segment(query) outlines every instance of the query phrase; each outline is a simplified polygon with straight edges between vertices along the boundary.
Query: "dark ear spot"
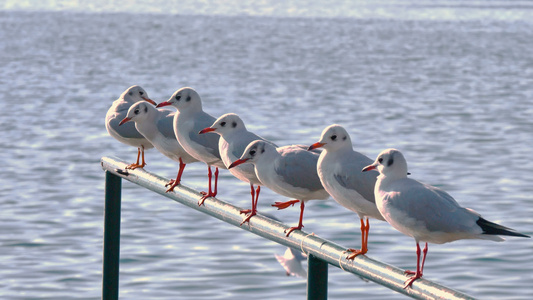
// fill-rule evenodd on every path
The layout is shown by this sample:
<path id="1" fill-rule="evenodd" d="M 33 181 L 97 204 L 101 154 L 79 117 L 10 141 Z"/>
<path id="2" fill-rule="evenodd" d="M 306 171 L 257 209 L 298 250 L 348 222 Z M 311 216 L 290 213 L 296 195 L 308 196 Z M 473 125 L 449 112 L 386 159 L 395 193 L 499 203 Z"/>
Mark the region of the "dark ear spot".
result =
<path id="1" fill-rule="evenodd" d="M 393 164 L 394 160 L 392 156 L 391 156 L 388 161 L 387 163 L 387 167 L 391 166 Z"/>
<path id="2" fill-rule="evenodd" d="M 147 113 L 148 109 L 146 105 L 144 108 L 144 112 Z"/>
<path id="3" fill-rule="evenodd" d="M 265 151 L 264 147 L 261 151 L 261 153 L 264 153 Z"/>
<path id="4" fill-rule="evenodd" d="M 232 126 L 234 129 L 237 125 L 237 123 L 236 122 L 232 122 Z"/>
<path id="5" fill-rule="evenodd" d="M 192 99 L 190 98 L 192 97 L 188 96 L 187 95 L 186 102 L 188 102 Z"/>
<path id="6" fill-rule="evenodd" d="M 343 138 L 343 140 L 344 142 L 347 138 L 345 135 Z"/>

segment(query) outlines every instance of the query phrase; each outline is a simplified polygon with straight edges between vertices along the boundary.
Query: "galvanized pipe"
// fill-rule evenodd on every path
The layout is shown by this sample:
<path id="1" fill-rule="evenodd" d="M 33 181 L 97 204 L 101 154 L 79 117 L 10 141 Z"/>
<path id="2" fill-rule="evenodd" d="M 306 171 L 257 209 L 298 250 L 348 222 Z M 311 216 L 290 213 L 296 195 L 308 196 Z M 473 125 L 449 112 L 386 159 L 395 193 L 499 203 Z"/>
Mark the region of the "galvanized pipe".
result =
<path id="1" fill-rule="evenodd" d="M 294 231 L 289 237 L 285 236 L 284 230 L 290 227 L 287 225 L 258 214 L 251 219 L 249 223 L 239 226 L 243 218 L 240 212 L 241 208 L 215 198 L 207 198 L 202 206 L 198 206 L 198 201 L 201 197 L 200 193 L 184 185 L 177 186 L 173 193 L 166 193 L 165 184 L 170 180 L 141 169 L 124 171 L 127 163 L 117 158 L 105 157 L 101 161 L 103 169 L 123 178 L 192 208 L 215 217 L 223 221 L 283 245 L 303 250 L 304 252 L 330 264 L 379 284 L 388 288 L 416 299 L 475 299 L 470 296 L 422 278 L 417 280 L 411 288 L 404 289 L 404 282 L 408 279 L 401 269 L 375 260 L 365 255 L 358 256 L 352 261 L 346 260 L 345 248 L 339 245 L 304 231 Z"/>
<path id="2" fill-rule="evenodd" d="M 309 254 L 308 258 L 307 295 L 307 300 L 323 300 L 327 299 L 328 268 L 328 264 L 324 261 L 318 258 L 314 254 Z"/>
<path id="3" fill-rule="evenodd" d="M 121 178 L 112 172 L 106 170 L 105 193 L 104 224 L 103 259 L 103 267 L 102 300 L 113 300 L 118 299 L 119 289 L 119 267 L 120 245 L 120 230 L 121 208 Z"/>

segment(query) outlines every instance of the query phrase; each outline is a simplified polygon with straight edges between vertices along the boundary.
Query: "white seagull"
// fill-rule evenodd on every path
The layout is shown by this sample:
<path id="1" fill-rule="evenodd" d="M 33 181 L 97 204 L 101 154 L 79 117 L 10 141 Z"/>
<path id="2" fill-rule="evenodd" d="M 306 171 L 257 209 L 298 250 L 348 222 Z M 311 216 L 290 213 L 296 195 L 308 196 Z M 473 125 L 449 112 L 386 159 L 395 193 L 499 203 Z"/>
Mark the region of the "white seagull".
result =
<path id="1" fill-rule="evenodd" d="M 112 105 L 107 112 L 105 122 L 106 129 L 111 136 L 122 143 L 138 148 L 138 154 L 136 162 L 127 166 L 126 169 L 131 169 L 142 168 L 146 165 L 144 157 L 144 150 L 147 149 L 153 148 L 153 145 L 141 134 L 137 131 L 133 123 L 123 126 L 119 126 L 119 124 L 126 115 L 130 107 L 137 102 L 142 101 L 146 101 L 156 106 L 156 103 L 148 97 L 148 95 L 144 89 L 137 85 L 129 87 L 126 91 L 124 91 L 118 99 L 114 101 Z M 139 162 L 142 153 L 142 163 Z"/>
<path id="2" fill-rule="evenodd" d="M 414 281 L 422 276 L 429 243 L 441 244 L 461 239 L 483 239 L 497 241 L 504 241 L 499 235 L 504 235 L 522 237 L 529 237 L 504 226 L 488 221 L 471 209 L 462 207 L 446 192 L 438 188 L 407 178 L 407 163 L 401 152 L 395 149 L 387 149 L 380 153 L 374 163 L 364 168 L 363 172 L 376 169 L 380 172 L 375 187 L 376 205 L 383 216 L 394 228 L 403 233 L 414 238 L 417 245 L 417 272 L 409 271 L 404 272 L 413 276 L 407 280 L 404 288 L 411 286 Z M 419 242 L 425 242 L 421 264 L 420 259 L 421 254 Z"/>
<path id="3" fill-rule="evenodd" d="M 298 225 L 286 231 L 287 236 L 296 229 L 300 230 L 303 226 L 303 217 L 305 202 L 315 199 L 324 200 L 330 196 L 323 187 L 317 173 L 317 163 L 320 153 L 318 150 L 306 151 L 307 147 L 300 145 L 291 145 L 277 148 L 269 142 L 258 140 L 249 144 L 240 158 L 232 163 L 227 169 L 230 169 L 243 163 L 249 162 L 255 165 L 255 172 L 260 181 L 268 188 L 281 195 L 297 199 L 285 202 L 277 202 L 272 205 L 279 209 L 283 209 L 300 202 L 300 216 Z"/>
<path id="4" fill-rule="evenodd" d="M 218 172 L 218 168 L 226 169 L 220 155 L 218 145 L 219 139 L 219 135 L 207 135 L 199 134 L 199 131 L 213 124 L 216 119 L 212 116 L 203 111 L 201 99 L 198 93 L 193 89 L 189 87 L 185 87 L 176 91 L 168 101 L 159 103 L 156 107 L 161 107 L 169 105 L 174 106 L 177 110 L 173 120 L 173 124 L 174 132 L 178 141 L 185 151 L 198 160 L 206 163 L 208 167 L 209 192 L 202 192 L 203 196 L 197 204 L 201 206 L 207 197 L 215 197 L 217 193 Z M 212 190 L 211 180 L 212 176 L 211 166 L 215 166 L 215 176 L 214 189 Z"/>
<path id="5" fill-rule="evenodd" d="M 186 164 L 199 161 L 184 150 L 177 140 L 173 128 L 173 123 L 174 113 L 167 110 L 162 110 L 158 109 L 153 106 L 143 102 L 138 102 L 131 106 L 125 118 L 118 124 L 121 126 L 130 121 L 135 122 L 135 127 L 156 149 L 169 158 L 180 164 L 178 173 L 176 179 L 171 180 L 166 186 L 170 186 L 166 192 L 171 192 L 180 183 L 182 174 Z"/>
<path id="6" fill-rule="evenodd" d="M 233 162 L 241 157 L 248 145 L 255 140 L 261 140 L 266 141 L 265 139 L 247 130 L 243 121 L 237 114 L 231 113 L 221 115 L 211 126 L 204 129 L 199 133 L 202 134 L 209 132 L 213 132 L 220 135 L 219 146 L 219 150 L 222 160 L 227 168 Z M 257 211 L 257 204 L 261 183 L 256 174 L 253 164 L 244 164 L 230 169 L 232 175 L 245 182 L 250 183 L 252 202 L 252 208 L 248 210 L 241 210 L 241 213 L 249 214 L 245 218 L 241 223 L 241 225 L 249 221 L 252 216 L 256 215 Z M 254 192 L 254 185 L 258 186 Z"/>
<path id="7" fill-rule="evenodd" d="M 334 200 L 346 208 L 358 214 L 361 226 L 361 249 L 348 249 L 347 251 L 352 253 L 346 258 L 353 260 L 357 255 L 367 253 L 368 249 L 369 217 L 380 220 L 385 220 L 376 206 L 374 194 L 374 188 L 377 176 L 375 172 L 362 173 L 360 170 L 374 161 L 362 154 L 353 150 L 351 139 L 347 131 L 340 125 L 334 124 L 325 128 L 322 133 L 320 140 L 312 145 L 308 149 L 310 150 L 323 147 L 325 149 L 320 155 L 317 166 L 318 174 L 322 184 L 327 192 L 331 195 Z M 364 221 L 366 216 L 366 226 Z"/>

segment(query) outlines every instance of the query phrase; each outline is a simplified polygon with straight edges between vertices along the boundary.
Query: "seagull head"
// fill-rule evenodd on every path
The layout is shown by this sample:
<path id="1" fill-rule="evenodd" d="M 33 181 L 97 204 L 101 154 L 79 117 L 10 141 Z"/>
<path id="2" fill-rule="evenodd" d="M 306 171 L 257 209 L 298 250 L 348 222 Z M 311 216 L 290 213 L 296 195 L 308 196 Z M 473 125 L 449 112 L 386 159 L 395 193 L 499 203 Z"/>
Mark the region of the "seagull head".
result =
<path id="1" fill-rule="evenodd" d="M 407 163 L 403 155 L 400 151 L 396 149 L 391 148 L 383 151 L 379 154 L 374 163 L 370 165 L 363 168 L 362 172 L 373 170 L 379 171 L 383 176 L 388 177 L 402 178 L 408 175 L 407 167 Z"/>
<path id="2" fill-rule="evenodd" d="M 233 133 L 241 129 L 245 128 L 244 122 L 242 120 L 239 116 L 233 113 L 227 113 L 218 118 L 211 126 L 200 131 L 200 134 L 208 132 L 214 132 L 219 134 L 222 136 Z"/>
<path id="3" fill-rule="evenodd" d="M 233 162 L 228 168 L 229 169 L 244 163 L 255 163 L 260 160 L 262 156 L 266 153 L 272 151 L 272 149 L 276 150 L 274 146 L 267 142 L 261 140 L 257 140 L 252 142 L 247 146 L 242 155 L 239 159 Z"/>
<path id="4" fill-rule="evenodd" d="M 333 124 L 325 128 L 322 133 L 321 137 L 319 141 L 309 146 L 308 151 L 318 148 L 322 147 L 328 151 L 333 151 L 344 148 L 349 147 L 351 150 L 352 146 L 351 139 L 347 131 L 341 126 L 337 124 Z"/>
<path id="5" fill-rule="evenodd" d="M 189 87 L 185 87 L 178 90 L 171 96 L 169 100 L 160 103 L 155 107 L 161 107 L 171 105 L 175 107 L 179 111 L 188 111 L 195 110 L 202 111 L 202 106 L 201 99 L 198 93 L 193 89 Z"/>
<path id="6" fill-rule="evenodd" d="M 140 122 L 141 122 L 147 119 L 156 109 L 152 106 L 149 105 L 144 102 L 137 102 L 129 108 L 128 112 L 126 116 L 119 124 L 120 125 L 121 125 L 129 121 Z"/>
<path id="7" fill-rule="evenodd" d="M 141 101 L 145 101 L 151 103 L 152 105 L 156 105 L 156 103 L 148 97 L 148 95 L 145 90 L 141 87 L 137 85 L 135 85 L 130 87 L 120 96 L 127 102 L 135 103 Z"/>

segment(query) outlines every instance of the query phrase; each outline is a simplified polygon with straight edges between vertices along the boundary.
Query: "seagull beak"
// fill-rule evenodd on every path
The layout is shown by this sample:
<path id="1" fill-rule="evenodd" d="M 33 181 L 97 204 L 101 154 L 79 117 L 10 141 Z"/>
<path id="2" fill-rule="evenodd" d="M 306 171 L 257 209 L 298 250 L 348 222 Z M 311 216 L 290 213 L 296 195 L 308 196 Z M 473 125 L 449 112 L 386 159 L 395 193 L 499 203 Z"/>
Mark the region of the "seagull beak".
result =
<path id="1" fill-rule="evenodd" d="M 372 170 L 376 170 L 376 166 L 372 165 L 369 165 L 365 167 L 362 169 L 362 172 L 364 172 Z"/>
<path id="2" fill-rule="evenodd" d="M 307 151 L 310 151 L 317 148 L 323 147 L 326 143 L 322 143 L 316 142 L 318 143 L 315 143 L 308 147 Z"/>
<path id="3" fill-rule="evenodd" d="M 239 159 L 233 162 L 228 168 L 229 169 L 244 163 L 249 160 L 246 158 L 244 159 Z"/>
<path id="4" fill-rule="evenodd" d="M 144 100 L 152 104 L 152 105 L 156 105 L 158 104 L 154 101 L 148 98 L 144 97 L 143 98 Z"/>
<path id="5" fill-rule="evenodd" d="M 171 105 L 172 104 L 167 101 L 164 102 L 162 102 L 156 105 L 156 108 L 158 108 Z"/>
<path id="6" fill-rule="evenodd" d="M 119 126 L 122 125 L 127 122 L 131 120 L 132 119 L 127 117 L 123 119 L 119 124 Z"/>
<path id="7" fill-rule="evenodd" d="M 214 128 L 208 127 L 203 129 L 198 133 L 201 134 L 202 134 L 210 132 L 214 132 L 216 129 Z"/>

